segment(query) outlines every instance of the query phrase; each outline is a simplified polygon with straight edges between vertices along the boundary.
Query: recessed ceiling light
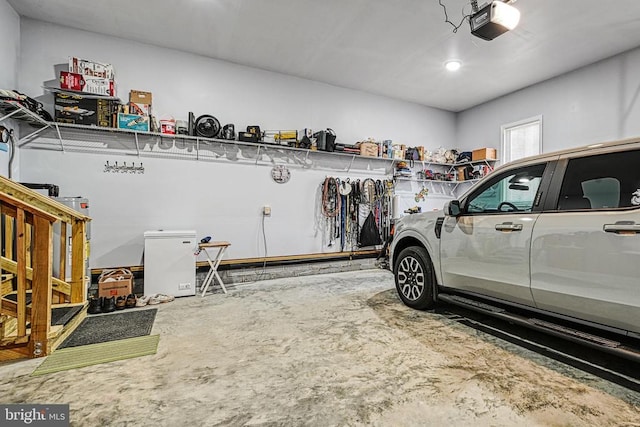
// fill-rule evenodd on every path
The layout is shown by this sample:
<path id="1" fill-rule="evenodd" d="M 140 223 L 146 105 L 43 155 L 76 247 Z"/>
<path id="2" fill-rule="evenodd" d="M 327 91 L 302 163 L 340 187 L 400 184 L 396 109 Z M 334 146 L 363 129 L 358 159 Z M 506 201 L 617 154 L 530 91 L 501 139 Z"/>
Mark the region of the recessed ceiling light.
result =
<path id="1" fill-rule="evenodd" d="M 449 60 L 445 62 L 445 68 L 449 71 L 456 71 L 460 69 L 462 64 L 461 61 L 457 60 Z"/>

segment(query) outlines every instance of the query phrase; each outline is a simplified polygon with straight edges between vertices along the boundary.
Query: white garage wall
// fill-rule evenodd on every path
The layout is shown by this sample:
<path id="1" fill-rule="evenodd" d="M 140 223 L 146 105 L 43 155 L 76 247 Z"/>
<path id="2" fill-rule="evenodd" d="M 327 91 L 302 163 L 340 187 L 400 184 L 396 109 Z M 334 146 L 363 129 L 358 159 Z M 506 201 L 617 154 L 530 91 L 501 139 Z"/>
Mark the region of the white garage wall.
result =
<path id="1" fill-rule="evenodd" d="M 336 245 L 329 248 L 317 226 L 317 191 L 325 176 L 383 178 L 390 161 L 359 162 L 349 174 L 327 168 L 347 169 L 349 161 L 337 156 L 315 156 L 312 169 L 293 169 L 289 184 L 279 185 L 270 180 L 270 165 L 238 164 L 228 161 L 210 162 L 122 157 L 100 154 L 70 153 L 22 149 L 20 177 L 22 181 L 58 184 L 62 195 L 88 197 L 93 218 L 91 264 L 93 268 L 140 264 L 143 251 L 143 231 L 155 229 L 195 229 L 199 236 L 209 235 L 232 242 L 228 258 L 262 257 L 261 206 L 272 205 L 273 215 L 264 222 L 269 256 L 337 251 Z M 169 114 L 185 119 L 188 111 L 213 114 L 223 123 L 235 123 L 237 130 L 256 123 L 264 129 L 334 128 L 341 142 L 352 143 L 363 138 L 389 139 L 412 146 L 423 145 L 430 149 L 454 146 L 455 114 L 444 111 L 180 52 L 99 35 L 32 20 L 23 19 L 21 36 L 20 89 L 33 96 L 43 94 L 42 85 L 55 77 L 54 64 L 65 63 L 70 55 L 111 63 L 115 66 L 119 96 L 126 99 L 129 89 L 153 91 L 154 109 L 157 115 Z M 104 174 L 104 164 L 116 161 L 144 161 L 145 175 Z"/>
<path id="2" fill-rule="evenodd" d="M 13 89 L 17 88 L 18 80 L 18 65 L 20 46 L 20 20 L 19 16 L 9 4 L 4 0 L 0 0 L 0 57 L 2 61 L 0 65 L 0 89 Z M 8 165 L 9 157 L 8 153 L 4 151 L 0 151 L 0 173 L 4 176 L 8 176 Z M 15 124 L 13 121 L 2 121 L 0 124 L 9 128 L 13 128 Z"/>
<path id="3" fill-rule="evenodd" d="M 598 142 L 634 137 L 640 135 L 640 72 L 640 49 L 635 49 L 627 52 L 505 96 L 458 114 L 457 139 L 459 148 L 468 149 L 485 146 L 500 148 L 500 126 L 507 123 L 514 122 L 541 114 L 543 118 L 543 151 L 548 152 Z"/>
<path id="4" fill-rule="evenodd" d="M 264 255 L 261 208 L 266 204 L 272 206 L 272 216 L 265 219 L 268 255 L 285 255 L 336 251 L 336 245 L 329 249 L 316 221 L 318 189 L 326 174 L 342 177 L 382 176 L 371 172 L 348 174 L 323 170 L 307 170 L 291 166 L 292 179 L 286 184 L 277 184 L 269 178 L 271 168 L 268 164 L 236 163 L 227 160 L 214 162 L 61 152 L 23 149 L 22 158 L 27 167 L 22 170 L 27 182 L 56 183 L 66 196 L 84 196 L 90 199 L 90 214 L 93 218 L 91 234 L 91 267 L 102 267 L 141 264 L 144 243 L 142 235 L 145 230 L 195 229 L 200 237 L 211 235 L 213 239 L 231 241 L 228 258 L 258 257 Z M 111 164 L 135 161 L 144 165 L 144 174 L 104 173 L 106 160 Z M 375 161 L 370 166 L 384 168 L 388 163 Z M 348 164 L 347 159 L 342 159 L 341 165 L 346 168 Z M 278 162 L 286 163 L 286 158 L 279 158 Z"/>
<path id="5" fill-rule="evenodd" d="M 0 88 L 7 89 L 14 89 L 17 83 L 18 62 L 20 47 L 20 20 L 19 16 L 9 4 L 4 0 L 0 0 L 0 40 L 3 40 L 0 44 L 0 55 L 2 58 L 2 66 L 0 66 Z"/>
<path id="6" fill-rule="evenodd" d="M 42 84 L 56 78 L 54 64 L 67 64 L 69 55 L 114 64 L 118 94 L 125 102 L 131 89 L 145 90 L 153 93 L 154 114 L 160 117 L 168 113 L 178 119 L 186 119 L 189 111 L 199 114 L 213 114 L 223 123 L 234 123 L 239 130 L 249 125 L 259 125 L 264 129 L 323 129 L 330 126 L 337 132 L 339 142 L 351 143 L 370 137 L 378 139 L 390 139 L 411 146 L 423 145 L 428 147 L 449 146 L 455 142 L 455 116 L 451 113 L 428 107 L 239 65 L 200 56 L 27 19 L 22 19 L 22 29 L 20 75 L 20 89 L 35 96 L 43 94 Z"/>

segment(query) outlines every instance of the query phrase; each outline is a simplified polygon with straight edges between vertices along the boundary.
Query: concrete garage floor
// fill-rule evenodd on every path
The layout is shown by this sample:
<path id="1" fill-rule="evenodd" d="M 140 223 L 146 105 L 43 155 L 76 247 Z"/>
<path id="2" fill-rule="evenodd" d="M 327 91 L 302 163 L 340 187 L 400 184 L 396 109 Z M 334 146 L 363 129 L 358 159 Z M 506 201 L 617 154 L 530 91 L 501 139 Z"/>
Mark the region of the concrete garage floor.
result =
<path id="1" fill-rule="evenodd" d="M 514 426 L 640 426 L 640 395 L 504 342 L 433 313 L 407 309 L 396 296 L 391 273 L 381 269 L 271 280 L 238 286 L 228 294 L 188 297 L 160 305 L 152 333 L 161 335 L 158 354 L 37 377 L 28 376 L 42 360 L 29 360 L 0 366 L 1 403 L 70 403 L 72 425 L 103 426 L 244 426 L 333 426 L 356 425 L 400 426 Z"/>

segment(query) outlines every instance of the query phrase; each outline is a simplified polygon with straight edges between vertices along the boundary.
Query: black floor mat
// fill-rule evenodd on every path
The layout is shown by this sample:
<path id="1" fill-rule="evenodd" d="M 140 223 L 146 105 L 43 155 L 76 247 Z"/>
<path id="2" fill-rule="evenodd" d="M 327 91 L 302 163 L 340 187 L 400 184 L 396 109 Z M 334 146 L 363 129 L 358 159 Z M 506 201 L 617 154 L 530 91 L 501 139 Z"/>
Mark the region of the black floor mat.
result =
<path id="1" fill-rule="evenodd" d="M 52 308 L 51 321 L 51 326 L 61 325 L 63 326 L 67 324 L 76 314 L 82 310 L 83 306 L 81 305 L 75 305 L 77 306 L 63 307 Z"/>
<path id="2" fill-rule="evenodd" d="M 59 348 L 65 348 L 111 341 L 142 336 L 150 334 L 155 318 L 157 309 L 131 309 L 120 312 L 87 317 L 80 325 L 63 343 Z"/>
<path id="3" fill-rule="evenodd" d="M 80 304 L 76 306 L 64 307 L 58 307 L 52 309 L 51 320 L 51 326 L 61 325 L 65 325 L 83 308 Z M 17 303 L 17 294 L 8 294 L 4 298 L 12 301 Z M 26 294 L 27 300 L 27 305 L 31 304 L 31 293 Z"/>
<path id="4" fill-rule="evenodd" d="M 3 297 L 6 299 L 15 302 L 17 302 L 17 294 L 9 294 Z M 27 305 L 31 304 L 32 298 L 31 292 L 26 294 Z"/>

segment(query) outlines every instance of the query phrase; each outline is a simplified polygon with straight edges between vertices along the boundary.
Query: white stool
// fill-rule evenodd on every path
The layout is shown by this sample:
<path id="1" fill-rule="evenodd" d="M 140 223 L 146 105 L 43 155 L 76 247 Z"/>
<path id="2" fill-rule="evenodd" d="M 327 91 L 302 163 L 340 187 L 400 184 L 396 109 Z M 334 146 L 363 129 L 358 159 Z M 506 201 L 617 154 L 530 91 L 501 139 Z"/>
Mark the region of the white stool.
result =
<path id="1" fill-rule="evenodd" d="M 225 286 L 218 273 L 217 270 L 221 260 L 226 250 L 230 245 L 230 243 L 225 241 L 215 241 L 207 243 L 200 243 L 198 246 L 200 250 L 204 250 L 207 257 L 207 261 L 210 265 L 210 269 L 203 282 L 202 295 L 203 298 L 209 286 L 215 277 L 218 281 L 225 294 L 227 293 Z M 207 249 L 216 248 L 219 249 L 213 258 Z"/>

